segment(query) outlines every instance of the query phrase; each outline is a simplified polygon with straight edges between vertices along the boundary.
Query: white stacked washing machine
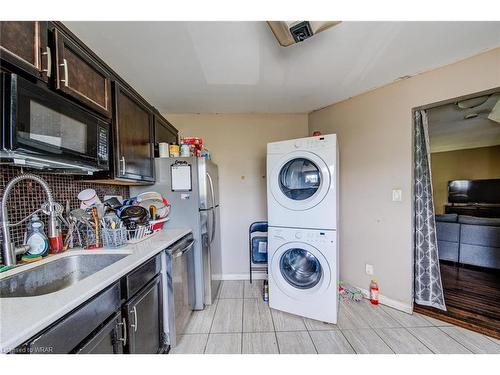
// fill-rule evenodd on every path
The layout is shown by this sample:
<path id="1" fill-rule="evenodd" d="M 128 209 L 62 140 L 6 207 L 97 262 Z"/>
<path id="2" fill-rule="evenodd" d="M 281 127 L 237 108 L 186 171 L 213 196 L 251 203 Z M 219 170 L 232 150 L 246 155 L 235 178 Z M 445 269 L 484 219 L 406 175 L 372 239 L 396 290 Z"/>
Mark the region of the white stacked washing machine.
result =
<path id="1" fill-rule="evenodd" d="M 267 144 L 267 160 L 268 246 L 269 302 L 271 308 L 329 323 L 337 323 L 339 261 L 337 224 L 338 220 L 338 153 L 337 135 L 331 134 L 272 143 Z"/>

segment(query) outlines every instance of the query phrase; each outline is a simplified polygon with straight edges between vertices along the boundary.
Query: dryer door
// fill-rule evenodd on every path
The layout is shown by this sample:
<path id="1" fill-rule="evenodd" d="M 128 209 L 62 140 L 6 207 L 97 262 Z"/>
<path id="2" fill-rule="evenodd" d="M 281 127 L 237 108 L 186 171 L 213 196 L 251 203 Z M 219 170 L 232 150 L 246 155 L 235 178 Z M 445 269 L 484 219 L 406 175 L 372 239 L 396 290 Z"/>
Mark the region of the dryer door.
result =
<path id="1" fill-rule="evenodd" d="M 314 296 L 325 291 L 331 285 L 331 274 L 330 265 L 322 253 L 316 248 L 306 243 L 298 242 L 291 242 L 281 246 L 273 255 L 271 260 L 270 269 L 273 279 L 281 291 L 291 297 L 303 300 L 309 296 Z"/>
<path id="2" fill-rule="evenodd" d="M 323 200 L 331 186 L 331 174 L 329 169 L 325 162 L 315 154 L 307 151 L 297 151 L 285 155 L 278 163 L 271 176 L 271 189 L 273 196 L 283 207 L 293 210 L 307 210 L 317 205 Z"/>

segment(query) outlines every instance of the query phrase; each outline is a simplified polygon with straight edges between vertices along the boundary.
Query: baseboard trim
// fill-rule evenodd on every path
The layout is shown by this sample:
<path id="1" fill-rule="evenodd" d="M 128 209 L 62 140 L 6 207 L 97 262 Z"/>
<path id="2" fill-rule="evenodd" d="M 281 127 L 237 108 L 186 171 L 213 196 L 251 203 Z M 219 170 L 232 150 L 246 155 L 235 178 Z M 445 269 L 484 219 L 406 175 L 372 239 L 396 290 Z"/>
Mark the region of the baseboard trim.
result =
<path id="1" fill-rule="evenodd" d="M 396 309 L 409 314 L 412 314 L 413 310 L 412 306 L 397 300 L 395 300 L 383 295 L 379 295 L 379 300 L 380 304 Z M 226 274 L 222 275 L 219 279 L 224 281 L 237 280 L 249 280 L 249 276 L 248 272 L 243 274 Z M 267 272 L 254 272 L 251 277 L 256 280 L 260 280 L 267 279 Z M 361 288 L 357 287 L 363 294 L 365 298 L 369 298 L 369 294 L 368 290 Z"/>
<path id="2" fill-rule="evenodd" d="M 404 303 L 403 302 L 392 299 L 383 295 L 379 295 L 379 300 L 380 304 L 396 309 L 409 314 L 412 314 L 413 310 L 412 306 Z M 369 298 L 369 294 L 368 290 L 361 288 L 357 287 L 363 294 L 365 298 Z"/>
<path id="3" fill-rule="evenodd" d="M 225 280 L 227 281 L 234 280 L 250 280 L 249 273 L 244 273 L 242 274 L 224 274 L 219 278 L 217 279 L 221 280 Z M 259 280 L 267 279 L 267 272 L 263 271 L 260 272 L 258 271 L 252 273 L 252 279 Z"/>

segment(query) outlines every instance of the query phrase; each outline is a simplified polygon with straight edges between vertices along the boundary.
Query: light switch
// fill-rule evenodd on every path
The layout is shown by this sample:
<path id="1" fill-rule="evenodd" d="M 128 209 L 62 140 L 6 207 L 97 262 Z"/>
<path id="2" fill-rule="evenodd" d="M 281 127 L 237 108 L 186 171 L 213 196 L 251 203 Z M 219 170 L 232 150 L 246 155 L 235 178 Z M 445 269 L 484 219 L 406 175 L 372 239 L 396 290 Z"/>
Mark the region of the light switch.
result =
<path id="1" fill-rule="evenodd" d="M 402 200 L 402 190 L 400 189 L 393 189 L 392 192 L 392 201 L 397 202 L 401 202 Z"/>
<path id="2" fill-rule="evenodd" d="M 369 264 L 365 264 L 365 271 L 367 275 L 373 275 L 374 273 L 374 269 L 373 265 Z"/>

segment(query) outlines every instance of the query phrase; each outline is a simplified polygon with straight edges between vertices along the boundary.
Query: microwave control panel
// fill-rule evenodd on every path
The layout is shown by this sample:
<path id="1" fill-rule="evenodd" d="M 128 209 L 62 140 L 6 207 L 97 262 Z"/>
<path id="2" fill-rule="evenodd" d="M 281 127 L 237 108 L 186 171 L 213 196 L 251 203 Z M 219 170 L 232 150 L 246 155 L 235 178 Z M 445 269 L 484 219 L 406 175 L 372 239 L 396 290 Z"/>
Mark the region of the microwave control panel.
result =
<path id="1" fill-rule="evenodd" d="M 104 127 L 100 126 L 98 127 L 97 152 L 97 157 L 99 165 L 108 165 L 109 155 L 109 149 L 108 144 L 109 140 L 108 133 L 108 129 Z"/>

